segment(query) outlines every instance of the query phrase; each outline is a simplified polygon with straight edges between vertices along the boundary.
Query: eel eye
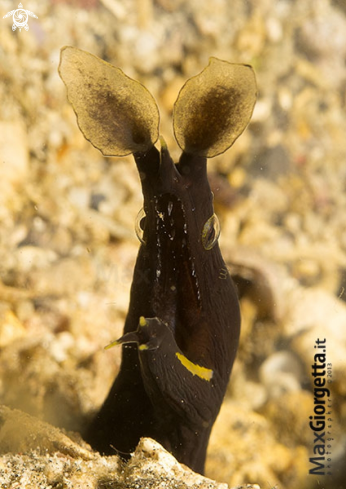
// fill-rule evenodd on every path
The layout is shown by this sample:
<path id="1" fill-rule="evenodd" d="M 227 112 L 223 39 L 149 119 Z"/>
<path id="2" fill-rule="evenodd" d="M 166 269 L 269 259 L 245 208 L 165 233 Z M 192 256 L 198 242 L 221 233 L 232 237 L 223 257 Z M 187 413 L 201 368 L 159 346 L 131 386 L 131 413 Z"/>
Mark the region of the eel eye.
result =
<path id="1" fill-rule="evenodd" d="M 138 238 L 142 244 L 146 244 L 143 238 L 145 224 L 146 216 L 144 209 L 145 208 L 141 208 L 136 218 L 135 225 L 135 231 Z"/>
<path id="2" fill-rule="evenodd" d="M 218 240 L 220 233 L 220 224 L 217 216 L 214 214 L 205 222 L 202 232 L 202 241 L 203 247 L 207 250 L 212 249 Z"/>

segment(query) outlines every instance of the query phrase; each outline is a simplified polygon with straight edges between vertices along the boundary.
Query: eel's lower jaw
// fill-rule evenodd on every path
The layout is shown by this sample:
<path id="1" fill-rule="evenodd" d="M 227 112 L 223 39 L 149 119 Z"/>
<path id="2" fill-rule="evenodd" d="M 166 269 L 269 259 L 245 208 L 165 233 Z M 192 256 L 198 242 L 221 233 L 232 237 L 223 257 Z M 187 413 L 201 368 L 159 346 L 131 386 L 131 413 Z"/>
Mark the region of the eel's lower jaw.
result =
<path id="1" fill-rule="evenodd" d="M 107 345 L 104 349 L 109 349 L 115 346 L 133 344 L 137 344 L 140 351 L 150 350 L 154 350 L 158 349 L 162 342 L 165 335 L 165 332 L 161 330 L 162 326 L 164 328 L 168 326 L 163 321 L 156 317 L 152 318 L 145 318 L 141 315 L 137 329 L 138 330 L 126 333 L 123 336 Z"/>
<path id="2" fill-rule="evenodd" d="M 118 346 L 124 344 L 139 343 L 139 339 L 136 331 L 134 332 L 130 332 L 123 335 L 123 336 L 107 345 L 105 348 L 107 350 L 115 346 Z"/>

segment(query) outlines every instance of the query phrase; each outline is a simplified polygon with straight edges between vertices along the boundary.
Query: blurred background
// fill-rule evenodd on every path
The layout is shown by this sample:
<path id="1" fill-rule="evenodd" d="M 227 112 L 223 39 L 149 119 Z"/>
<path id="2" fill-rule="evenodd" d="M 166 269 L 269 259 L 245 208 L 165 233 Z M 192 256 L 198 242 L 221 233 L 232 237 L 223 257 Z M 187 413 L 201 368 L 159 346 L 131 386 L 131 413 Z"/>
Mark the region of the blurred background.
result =
<path id="1" fill-rule="evenodd" d="M 70 45 L 84 49 L 121 68 L 129 76 L 143 83 L 158 101 L 161 118 L 160 130 L 175 160 L 181 155 L 172 131 L 172 108 L 180 89 L 188 78 L 202 71 L 212 55 L 231 62 L 251 64 L 257 75 L 258 99 L 250 126 L 228 152 L 208 161 L 210 181 L 215 197 L 215 208 L 223 227 L 220 242 L 223 255 L 241 291 L 242 323 L 241 343 L 228 392 L 210 442 L 206 476 L 229 484 L 258 483 L 264 488 L 345 488 L 346 356 L 346 117 L 346 4 L 344 0 L 70 0 L 26 0 L 22 7 L 37 15 L 28 19 L 29 30 L 12 31 L 13 17 L 2 18 L 18 6 L 15 1 L 2 0 L 0 11 L 0 403 L 20 409 L 68 430 L 82 431 L 102 403 L 120 365 L 120 350 L 103 351 L 103 347 L 120 335 L 126 316 L 133 268 L 139 245 L 134 229 L 136 216 L 142 206 L 140 182 L 132 158 L 105 158 L 85 140 L 79 130 L 63 84 L 57 72 L 61 46 Z M 314 437 L 308 423 L 314 407 L 312 367 L 317 338 L 326 338 L 331 408 L 329 427 L 331 470 L 325 479 L 309 474 Z"/>

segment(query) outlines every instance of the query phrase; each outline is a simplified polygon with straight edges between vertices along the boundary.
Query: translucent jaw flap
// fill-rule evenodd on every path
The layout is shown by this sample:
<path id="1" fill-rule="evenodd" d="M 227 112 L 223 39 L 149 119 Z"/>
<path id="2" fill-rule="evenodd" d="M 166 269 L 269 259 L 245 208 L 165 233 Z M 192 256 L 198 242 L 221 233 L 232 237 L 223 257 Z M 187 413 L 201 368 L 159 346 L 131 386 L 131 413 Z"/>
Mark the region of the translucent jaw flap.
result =
<path id="1" fill-rule="evenodd" d="M 153 97 L 143 85 L 127 76 L 119 69 L 91 54 L 73 47 L 64 47 L 61 52 L 61 58 L 59 68 L 59 73 L 66 86 L 69 100 L 77 116 L 79 126 L 86 139 L 90 142 L 106 156 L 123 156 L 137 152 L 145 152 L 157 141 L 159 134 L 159 114 L 157 105 Z"/>
<path id="2" fill-rule="evenodd" d="M 181 149 L 187 153 L 207 157 L 213 157 L 226 151 L 243 132 L 251 118 L 256 99 L 256 82 L 254 72 L 250 66 L 241 64 L 234 64 L 212 57 L 208 66 L 198 75 L 189 79 L 182 88 L 174 105 L 173 122 L 175 137 Z"/>
<path id="3" fill-rule="evenodd" d="M 79 127 L 86 138 L 106 156 L 124 156 L 128 154 L 145 152 L 153 146 L 159 137 L 159 112 L 155 100 L 146 88 L 138 82 L 128 77 L 119 69 L 91 54 L 76 48 L 67 46 L 61 50 L 59 73 L 67 88 L 68 98 L 77 116 Z M 211 57 L 209 64 L 201 73 L 187 81 L 180 92 L 173 111 L 173 124 L 176 140 L 184 152 L 203 157 L 213 157 L 227 150 L 242 133 L 250 120 L 256 100 L 256 82 L 254 73 L 250 65 L 234 64 Z"/>

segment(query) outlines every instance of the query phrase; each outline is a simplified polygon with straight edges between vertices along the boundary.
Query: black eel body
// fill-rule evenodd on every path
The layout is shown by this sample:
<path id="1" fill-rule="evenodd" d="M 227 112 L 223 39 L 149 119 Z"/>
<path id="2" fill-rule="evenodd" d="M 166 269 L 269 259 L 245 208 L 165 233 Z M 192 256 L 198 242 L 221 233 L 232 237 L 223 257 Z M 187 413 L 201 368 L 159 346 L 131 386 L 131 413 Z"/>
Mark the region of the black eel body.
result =
<path id="1" fill-rule="evenodd" d="M 207 159 L 225 152 L 244 130 L 250 120 L 256 99 L 256 81 L 252 67 L 211 58 L 209 64 L 202 72 L 188 80 L 180 91 L 173 110 L 174 135 L 182 151 L 179 163 L 174 163 L 163 140 L 160 151 L 154 146 L 159 137 L 159 110 L 153 97 L 143 85 L 125 75 L 121 70 L 82 50 L 65 46 L 61 52 L 59 73 L 64 82 L 80 128 L 85 137 L 106 156 L 122 156 L 133 154 L 141 181 L 144 203 L 139 225 L 142 241 L 134 270 L 129 309 L 122 337 L 111 345 L 122 345 L 121 367 L 107 398 L 85 434 L 85 439 L 104 455 L 117 453 L 128 459 L 142 437 L 150 437 L 158 441 L 181 462 L 203 474 L 209 437 L 223 400 L 238 346 L 240 326 L 238 297 L 218 246 L 219 224 L 213 208 L 213 196 L 207 179 Z"/>
<path id="2" fill-rule="evenodd" d="M 203 473 L 207 447 L 211 429 L 221 406 L 238 346 L 240 323 L 238 300 L 216 239 L 211 249 L 205 249 L 206 239 L 212 244 L 215 232 L 213 225 L 206 231 L 210 235 L 202 239 L 203 228 L 213 215 L 213 197 L 208 183 L 205 158 L 183 154 L 178 165 L 174 165 L 166 148 L 161 148 L 161 154 L 154 146 L 148 153 L 134 155 L 143 188 L 145 217 L 143 225 L 143 243 L 140 248 L 134 272 L 129 310 L 122 338 L 117 343 L 124 343 L 120 371 L 106 400 L 91 426 L 86 438 L 93 447 L 106 454 L 114 453 L 114 447 L 123 454 L 133 452 L 140 438 L 146 436 L 156 439 L 179 460 L 198 472 Z"/>

